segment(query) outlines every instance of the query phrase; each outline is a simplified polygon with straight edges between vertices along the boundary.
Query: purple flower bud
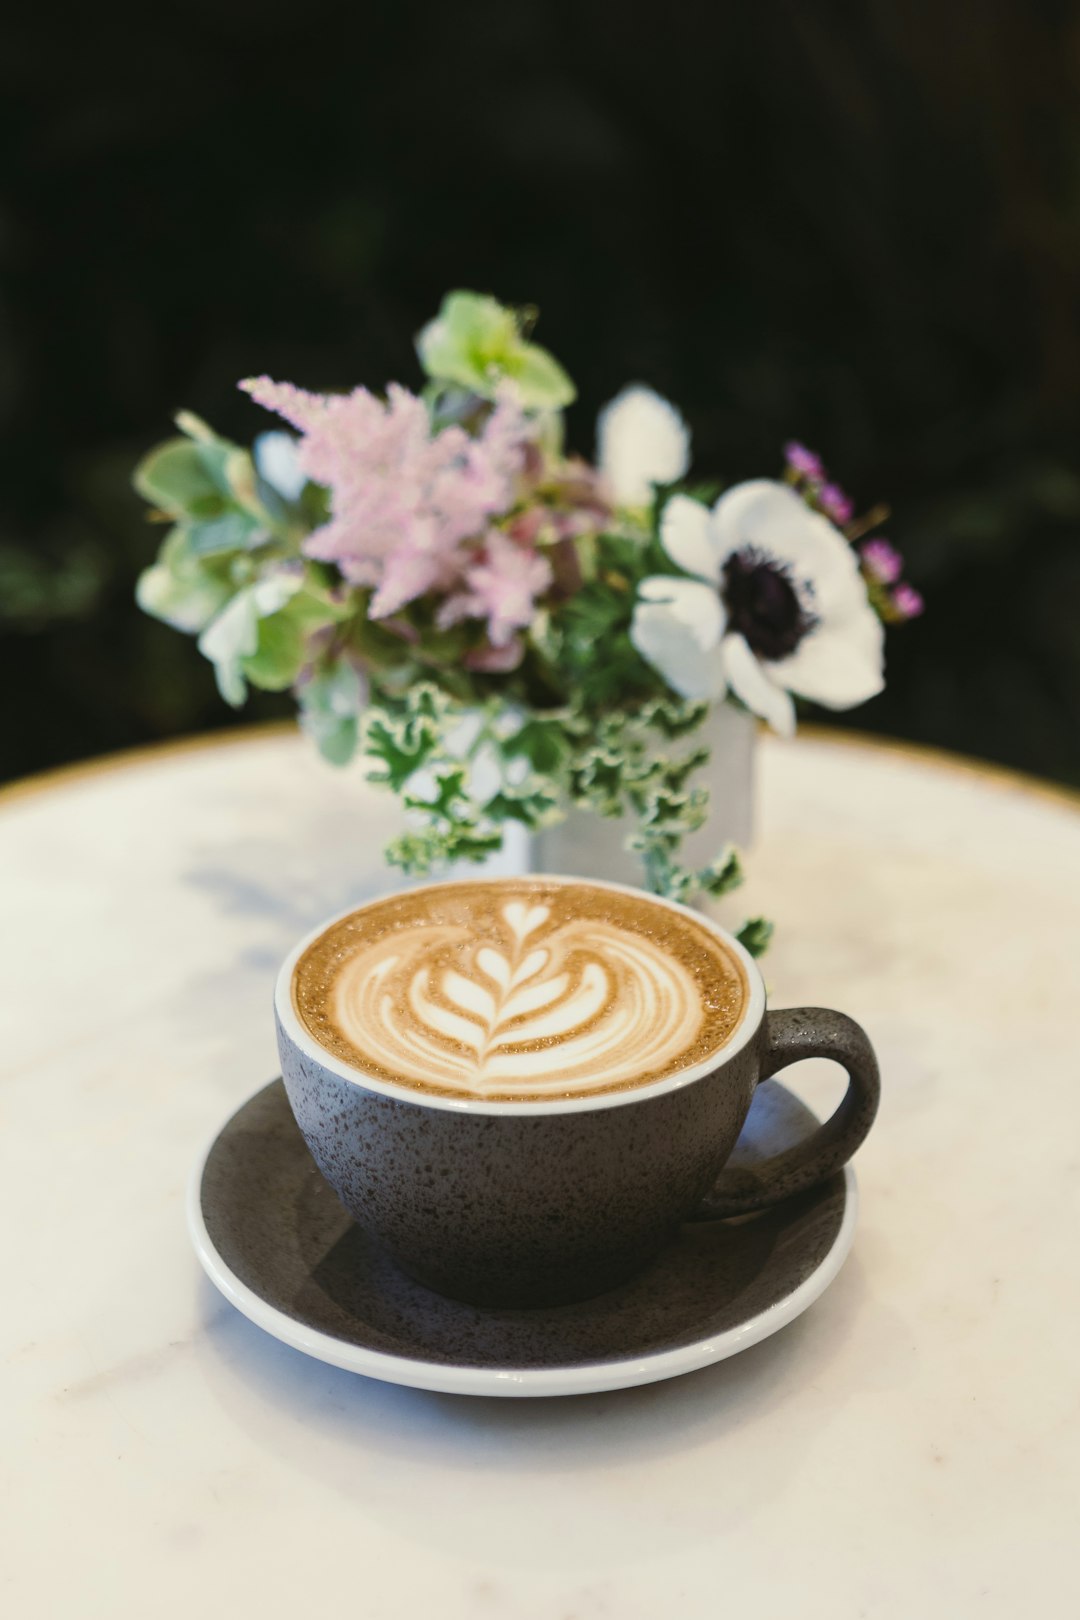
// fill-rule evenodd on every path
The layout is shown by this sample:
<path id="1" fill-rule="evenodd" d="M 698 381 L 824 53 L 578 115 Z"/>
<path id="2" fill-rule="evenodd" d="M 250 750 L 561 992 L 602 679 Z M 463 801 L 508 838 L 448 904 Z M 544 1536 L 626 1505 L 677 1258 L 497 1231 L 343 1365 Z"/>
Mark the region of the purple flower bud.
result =
<path id="1" fill-rule="evenodd" d="M 825 469 L 819 456 L 797 441 L 791 441 L 784 445 L 785 460 L 789 468 L 801 477 L 814 481 L 821 481 L 825 476 Z"/>
<path id="2" fill-rule="evenodd" d="M 842 526 L 851 520 L 854 512 L 854 503 L 838 485 L 830 483 L 824 485 L 818 493 L 818 500 L 824 512 L 837 526 Z"/>
<path id="3" fill-rule="evenodd" d="M 891 599 L 894 610 L 905 620 L 911 620 L 923 614 L 925 604 L 921 594 L 911 585 L 905 583 L 898 586 L 892 595 Z"/>
<path id="4" fill-rule="evenodd" d="M 864 565 L 873 578 L 879 582 L 888 585 L 895 584 L 900 578 L 903 567 L 903 557 L 883 536 L 868 541 L 860 548 L 860 555 Z"/>

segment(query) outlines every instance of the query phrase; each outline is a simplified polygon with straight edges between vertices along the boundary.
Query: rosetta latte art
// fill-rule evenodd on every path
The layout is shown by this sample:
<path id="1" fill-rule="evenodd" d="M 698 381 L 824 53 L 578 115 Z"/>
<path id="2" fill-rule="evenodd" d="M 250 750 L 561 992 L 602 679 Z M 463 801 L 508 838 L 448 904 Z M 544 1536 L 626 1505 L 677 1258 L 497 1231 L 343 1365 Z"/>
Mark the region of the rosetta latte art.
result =
<path id="1" fill-rule="evenodd" d="M 404 908 L 397 925 L 364 937 L 361 929 L 337 959 L 324 990 L 325 1026 L 318 1035 L 334 1048 L 341 1043 L 373 1074 L 445 1094 L 520 1100 L 610 1090 L 647 1081 L 695 1059 L 709 1007 L 691 949 L 672 950 L 670 940 L 599 914 L 566 915 L 568 906 L 520 888 L 493 903 L 489 888 L 482 913 L 414 915 Z M 723 953 L 723 965 L 733 980 L 732 960 Z"/>

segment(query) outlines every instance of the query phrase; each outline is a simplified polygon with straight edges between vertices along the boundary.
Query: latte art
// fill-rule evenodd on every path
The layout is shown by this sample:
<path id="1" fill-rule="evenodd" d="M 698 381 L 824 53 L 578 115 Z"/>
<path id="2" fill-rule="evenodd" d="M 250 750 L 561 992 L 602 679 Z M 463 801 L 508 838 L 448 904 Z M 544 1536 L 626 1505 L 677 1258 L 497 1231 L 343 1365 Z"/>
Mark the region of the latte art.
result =
<path id="1" fill-rule="evenodd" d="M 695 1062 L 723 1043 L 738 1021 L 746 994 L 740 970 L 717 937 L 694 919 L 647 900 L 589 886 L 512 880 L 449 885 L 376 903 L 331 927 L 300 959 L 294 981 L 294 1000 L 303 1023 L 330 1050 L 371 1075 L 446 1095 L 511 1101 L 582 1095 L 647 1083 Z"/>

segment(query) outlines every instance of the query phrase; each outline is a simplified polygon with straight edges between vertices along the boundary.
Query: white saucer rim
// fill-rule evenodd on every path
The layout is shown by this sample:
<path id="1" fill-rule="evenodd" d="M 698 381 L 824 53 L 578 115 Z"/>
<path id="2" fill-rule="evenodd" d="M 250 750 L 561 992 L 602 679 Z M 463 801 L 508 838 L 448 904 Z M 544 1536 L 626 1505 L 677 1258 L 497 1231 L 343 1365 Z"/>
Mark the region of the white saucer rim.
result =
<path id="1" fill-rule="evenodd" d="M 347 1344 L 332 1335 L 305 1326 L 261 1298 L 231 1270 L 212 1241 L 202 1211 L 202 1182 L 208 1158 L 229 1120 L 220 1123 L 195 1164 L 189 1178 L 186 1197 L 186 1224 L 197 1258 L 212 1283 L 239 1312 L 277 1340 L 323 1363 L 384 1382 L 441 1393 L 496 1397 L 549 1397 L 598 1393 L 633 1387 L 686 1374 L 730 1357 L 774 1334 L 799 1316 L 825 1292 L 839 1272 L 852 1247 L 858 1212 L 858 1186 L 852 1165 L 844 1167 L 845 1205 L 841 1224 L 826 1255 L 812 1273 L 787 1296 L 733 1328 L 690 1344 L 620 1361 L 586 1362 L 567 1367 L 500 1369 L 430 1362 Z M 230 1119 L 266 1087 L 262 1086 L 230 1112 Z"/>

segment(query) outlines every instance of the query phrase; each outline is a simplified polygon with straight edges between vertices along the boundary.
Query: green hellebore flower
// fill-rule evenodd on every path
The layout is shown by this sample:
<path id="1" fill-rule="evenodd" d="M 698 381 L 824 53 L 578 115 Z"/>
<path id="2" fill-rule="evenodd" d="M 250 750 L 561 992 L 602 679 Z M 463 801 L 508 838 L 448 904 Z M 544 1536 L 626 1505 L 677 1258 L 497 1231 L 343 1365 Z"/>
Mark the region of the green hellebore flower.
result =
<path id="1" fill-rule="evenodd" d="M 438 316 L 425 326 L 416 339 L 418 355 L 426 373 L 435 380 L 464 387 L 483 398 L 493 398 L 502 380 L 515 382 L 525 408 L 555 411 L 573 402 L 577 391 L 565 371 L 546 350 L 525 340 L 521 315 L 489 296 L 466 291 L 454 291 L 445 297 Z"/>

